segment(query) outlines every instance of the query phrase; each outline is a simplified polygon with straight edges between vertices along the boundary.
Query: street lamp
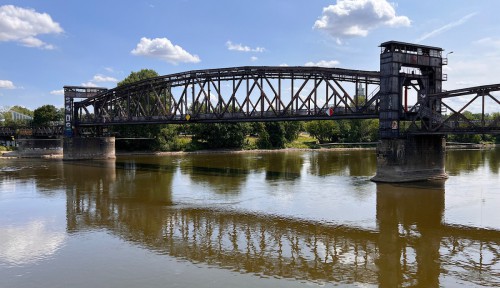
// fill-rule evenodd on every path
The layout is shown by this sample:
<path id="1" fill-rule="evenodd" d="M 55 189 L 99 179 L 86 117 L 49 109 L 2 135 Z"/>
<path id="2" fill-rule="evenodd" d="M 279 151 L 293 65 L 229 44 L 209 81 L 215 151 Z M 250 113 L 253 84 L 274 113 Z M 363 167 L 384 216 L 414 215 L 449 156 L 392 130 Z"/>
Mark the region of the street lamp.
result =
<path id="1" fill-rule="evenodd" d="M 448 63 L 448 55 L 454 53 L 454 51 L 452 51 L 448 52 L 445 56 L 445 61 L 447 61 L 443 64 L 447 65 Z"/>
<path id="2" fill-rule="evenodd" d="M 453 53 L 455 52 L 452 51 L 448 52 L 445 56 L 445 57 L 442 61 L 442 65 L 448 65 L 448 55 Z M 447 74 L 442 74 L 443 77 L 442 80 L 447 81 Z"/>

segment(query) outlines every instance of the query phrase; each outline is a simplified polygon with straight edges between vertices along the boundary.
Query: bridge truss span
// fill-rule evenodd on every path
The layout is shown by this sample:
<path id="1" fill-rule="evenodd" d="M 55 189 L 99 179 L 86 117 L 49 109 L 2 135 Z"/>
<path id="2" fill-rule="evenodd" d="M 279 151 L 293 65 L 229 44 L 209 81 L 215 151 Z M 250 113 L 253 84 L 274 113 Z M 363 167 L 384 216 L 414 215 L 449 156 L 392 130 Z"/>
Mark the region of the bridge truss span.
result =
<path id="1" fill-rule="evenodd" d="M 314 67 L 235 67 L 229 68 L 191 71 L 152 78 L 117 88 L 103 91 L 96 95 L 74 103 L 72 115 L 77 126 L 100 126 L 104 125 L 202 122 L 206 123 L 221 122 L 304 120 L 338 119 L 347 118 L 378 118 L 378 93 L 380 81 L 379 73 L 375 71 L 367 71 Z"/>
<path id="2" fill-rule="evenodd" d="M 412 123 L 413 130 L 412 134 L 500 134 L 500 116 L 498 108 L 500 104 L 498 93 L 500 92 L 500 84 L 493 84 L 453 90 L 432 94 L 422 101 L 423 105 L 419 105 L 418 116 Z M 428 109 L 430 103 L 440 103 L 440 113 L 433 112 L 432 109 Z M 469 112 L 474 110 L 476 113 Z"/>

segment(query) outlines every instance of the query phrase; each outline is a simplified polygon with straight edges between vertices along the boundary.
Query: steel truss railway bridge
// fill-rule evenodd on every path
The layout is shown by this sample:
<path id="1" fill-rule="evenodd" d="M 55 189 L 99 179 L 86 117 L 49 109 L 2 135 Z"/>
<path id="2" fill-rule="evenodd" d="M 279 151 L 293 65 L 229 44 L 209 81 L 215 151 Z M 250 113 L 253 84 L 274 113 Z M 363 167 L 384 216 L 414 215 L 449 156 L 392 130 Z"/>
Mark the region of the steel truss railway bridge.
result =
<path id="1" fill-rule="evenodd" d="M 351 70 L 331 68 L 285 67 L 236 67 L 230 68 L 195 71 L 161 77 L 110 90 L 99 88 L 68 86 L 64 87 L 72 107 L 75 123 L 81 134 L 98 133 L 97 127 L 104 127 L 114 125 L 153 124 L 218 123 L 230 122 L 269 121 L 364 119 L 377 119 L 380 114 L 379 72 Z M 485 100 L 490 99 L 493 104 L 500 105 L 499 97 L 491 94 L 500 90 L 500 83 L 454 90 L 432 94 L 426 99 L 422 99 L 413 106 L 402 106 L 401 121 L 408 121 L 408 134 L 500 134 L 500 120 L 498 115 L 491 119 L 484 119 L 487 114 Z M 25 128 L 0 127 L 0 136 L 10 136 L 14 135 L 44 137 L 61 136 L 64 132 L 64 126 Z M 349 93 L 345 86 L 353 85 L 359 88 L 359 84 L 373 88 L 372 95 L 366 96 Z M 467 118 L 464 112 L 476 102 L 481 104 L 481 120 L 474 120 Z M 444 109 L 450 112 L 445 114 L 433 112 L 425 109 L 427 102 L 439 100 Z M 216 97 L 211 91 L 210 86 L 219 87 L 223 82 L 233 85 L 230 97 L 220 94 L 221 89 L 216 89 Z M 472 96 L 457 108 L 445 102 L 466 96 Z M 283 95 L 282 83 L 285 81 L 298 88 L 296 92 L 287 88 L 288 95 Z M 301 96 L 308 83 L 314 88 L 305 98 Z M 183 87 L 179 96 L 172 95 L 172 87 Z M 76 127 L 72 125 L 65 132 L 73 136 L 73 132 Z M 272 97 L 264 92 L 265 87 L 273 92 Z M 251 97 L 255 89 L 261 94 L 257 97 Z M 237 97 L 241 91 L 245 91 L 241 100 Z M 201 105 L 188 105 L 188 103 L 204 103 Z M 82 102 L 74 102 L 79 98 L 84 98 Z M 429 118 L 433 121 L 420 121 Z M 278 85 L 276 89 L 271 81 Z M 319 91 L 320 85 L 324 89 Z"/>
<path id="2" fill-rule="evenodd" d="M 500 84 L 480 86 L 443 92 L 442 82 L 447 80 L 447 75 L 443 73 L 443 66 L 448 63 L 441 48 L 393 41 L 380 44 L 380 71 L 365 71 L 334 68 L 306 67 L 239 67 L 191 71 L 153 78 L 111 89 L 73 86 L 64 86 L 65 117 L 64 130 L 65 140 L 64 159 L 108 158 L 114 156 L 114 138 L 110 137 L 108 126 L 119 125 L 171 124 L 196 123 L 228 123 L 232 122 L 363 119 L 378 118 L 380 140 L 377 154 L 380 160 L 377 174 L 374 180 L 391 182 L 421 180 L 447 177 L 444 168 L 444 134 L 500 134 L 500 97 L 494 93 L 500 91 Z M 479 119 L 469 119 L 467 110 L 481 111 Z"/>
<path id="3" fill-rule="evenodd" d="M 68 86 L 64 86 L 67 106 L 67 133 L 93 134 L 99 132 L 95 128 L 115 125 L 150 124 L 216 123 L 232 122 L 360 119 L 379 118 L 381 110 L 380 72 L 314 67 L 235 67 L 229 68 L 192 71 L 157 77 L 114 89 Z M 406 121 L 409 129 L 408 133 L 431 134 L 451 133 L 456 134 L 495 134 L 500 132 L 500 118 L 485 119 L 487 102 L 500 106 L 499 98 L 491 93 L 500 90 L 500 84 L 496 84 L 435 93 L 419 98 L 417 102 L 410 106 L 406 103 L 397 103 L 400 107 L 398 123 Z M 481 120 L 470 120 L 464 114 L 466 109 L 479 101 Z M 460 107 L 454 107 L 453 99 L 470 96 Z M 418 84 L 407 81 L 405 90 L 411 87 L 420 92 Z M 441 111 L 431 110 L 430 103 L 441 103 Z M 400 76 L 406 78 L 405 72 Z M 445 115 L 442 111 L 450 111 Z M 83 99 L 77 102 L 73 99 Z"/>

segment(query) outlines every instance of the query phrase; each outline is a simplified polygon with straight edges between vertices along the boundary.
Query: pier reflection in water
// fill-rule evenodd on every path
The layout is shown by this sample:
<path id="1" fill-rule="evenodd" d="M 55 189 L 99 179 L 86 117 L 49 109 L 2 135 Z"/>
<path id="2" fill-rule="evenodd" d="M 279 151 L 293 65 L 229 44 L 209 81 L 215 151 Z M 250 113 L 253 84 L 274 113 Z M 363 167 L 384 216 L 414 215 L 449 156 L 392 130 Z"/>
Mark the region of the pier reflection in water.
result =
<path id="1" fill-rule="evenodd" d="M 408 185 L 375 184 L 368 180 L 375 172 L 375 153 L 369 151 L 301 152 L 175 155 L 163 157 L 121 157 L 113 161 L 68 162 L 18 159 L 1 159 L 0 167 L 0 287 L 77 287 L 100 286 L 137 287 L 164 287 L 166 283 L 183 287 L 243 286 L 252 287 L 293 287 L 323 285 L 393 287 L 397 286 L 446 287 L 465 286 L 488 287 L 500 285 L 500 229 L 498 208 L 500 204 L 499 150 L 484 151 L 448 151 L 447 166 L 450 177 L 446 182 Z"/>
<path id="2" fill-rule="evenodd" d="M 244 186 L 249 174 L 264 172 L 266 181 L 280 179 L 293 182 L 299 180 L 304 162 L 309 163 L 310 174 L 323 176 L 334 174 L 368 175 L 373 171 L 363 165 L 357 167 L 351 163 L 361 163 L 359 159 L 331 161 L 321 153 L 313 153 L 305 162 L 302 154 L 269 154 L 226 158 L 222 161 L 210 161 L 214 155 L 183 158 L 175 157 L 153 160 L 130 158 L 111 162 L 77 163 L 64 165 L 64 173 L 67 201 L 67 228 L 69 233 L 96 229 L 106 229 L 113 234 L 157 253 L 242 273 L 310 281 L 319 283 L 370 284 L 382 287 L 412 286 L 431 287 L 461 282 L 481 286 L 500 285 L 500 231 L 446 224 L 443 218 L 445 210 L 445 183 L 441 182 L 413 185 L 376 184 L 376 229 L 363 228 L 353 225 L 337 224 L 286 215 L 269 215 L 229 207 L 181 204 L 173 202 L 174 175 L 180 171 L 194 183 L 210 186 L 215 192 L 235 194 Z"/>

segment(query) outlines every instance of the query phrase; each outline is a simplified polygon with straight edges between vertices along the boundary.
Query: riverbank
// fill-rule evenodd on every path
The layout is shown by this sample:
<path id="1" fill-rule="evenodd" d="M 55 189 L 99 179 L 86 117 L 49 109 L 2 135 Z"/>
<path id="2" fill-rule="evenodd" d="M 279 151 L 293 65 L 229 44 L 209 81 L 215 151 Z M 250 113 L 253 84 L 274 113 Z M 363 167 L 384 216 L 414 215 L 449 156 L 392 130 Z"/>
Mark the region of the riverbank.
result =
<path id="1" fill-rule="evenodd" d="M 116 156 L 138 156 L 142 155 L 147 156 L 158 156 L 179 155 L 202 154 L 233 154 L 252 153 L 256 154 L 263 153 L 281 153 L 301 151 L 319 152 L 324 151 L 346 151 L 369 150 L 376 150 L 376 147 L 336 147 L 328 146 L 330 147 L 308 148 L 294 148 L 272 149 L 250 149 L 246 150 L 242 149 L 221 149 L 207 150 L 209 149 L 190 151 L 116 151 Z M 63 158 L 63 154 L 25 155 L 21 155 L 16 151 L 0 151 L 0 157 L 4 159 L 21 158 L 61 159 Z M 499 144 L 476 144 L 466 143 L 462 145 L 458 144 L 449 145 L 445 148 L 448 150 L 483 150 L 494 149 L 500 146 Z"/>
<path id="2" fill-rule="evenodd" d="M 178 155 L 201 154 L 230 154 L 253 153 L 257 154 L 260 153 L 281 153 L 286 152 L 309 151 L 343 151 L 366 150 L 373 150 L 377 149 L 373 147 L 361 148 L 354 148 L 356 147 L 348 148 L 345 147 L 341 148 L 336 147 L 334 148 L 319 148 L 315 149 L 309 148 L 294 148 L 272 149 L 260 149 L 244 150 L 224 149 L 208 150 L 186 151 L 167 151 L 163 152 L 145 151 L 141 152 L 135 151 L 131 152 L 121 151 L 117 151 L 115 155 L 120 156 L 145 155 L 155 155 L 159 156 Z"/>
<path id="3" fill-rule="evenodd" d="M 192 151 L 116 151 L 115 156 L 138 156 L 142 155 L 147 156 L 158 156 L 179 155 L 202 154 L 232 154 L 253 153 L 257 154 L 262 153 L 281 153 L 301 151 L 345 151 L 368 150 L 375 150 L 375 147 L 323 147 L 319 148 L 294 148 L 272 149 L 251 149 L 247 150 L 225 149 L 220 149 L 208 150 L 208 149 Z M 4 159 L 25 158 L 57 159 L 62 159 L 64 154 L 35 155 L 37 154 L 23 155 L 20 154 L 16 151 L 0 151 L 0 157 Z"/>
<path id="4" fill-rule="evenodd" d="M 495 149 L 496 147 L 500 147 L 500 144 L 493 144 L 487 143 L 487 144 L 467 143 L 447 143 L 446 149 L 451 150 L 471 149 L 475 150 L 488 149 Z"/>

